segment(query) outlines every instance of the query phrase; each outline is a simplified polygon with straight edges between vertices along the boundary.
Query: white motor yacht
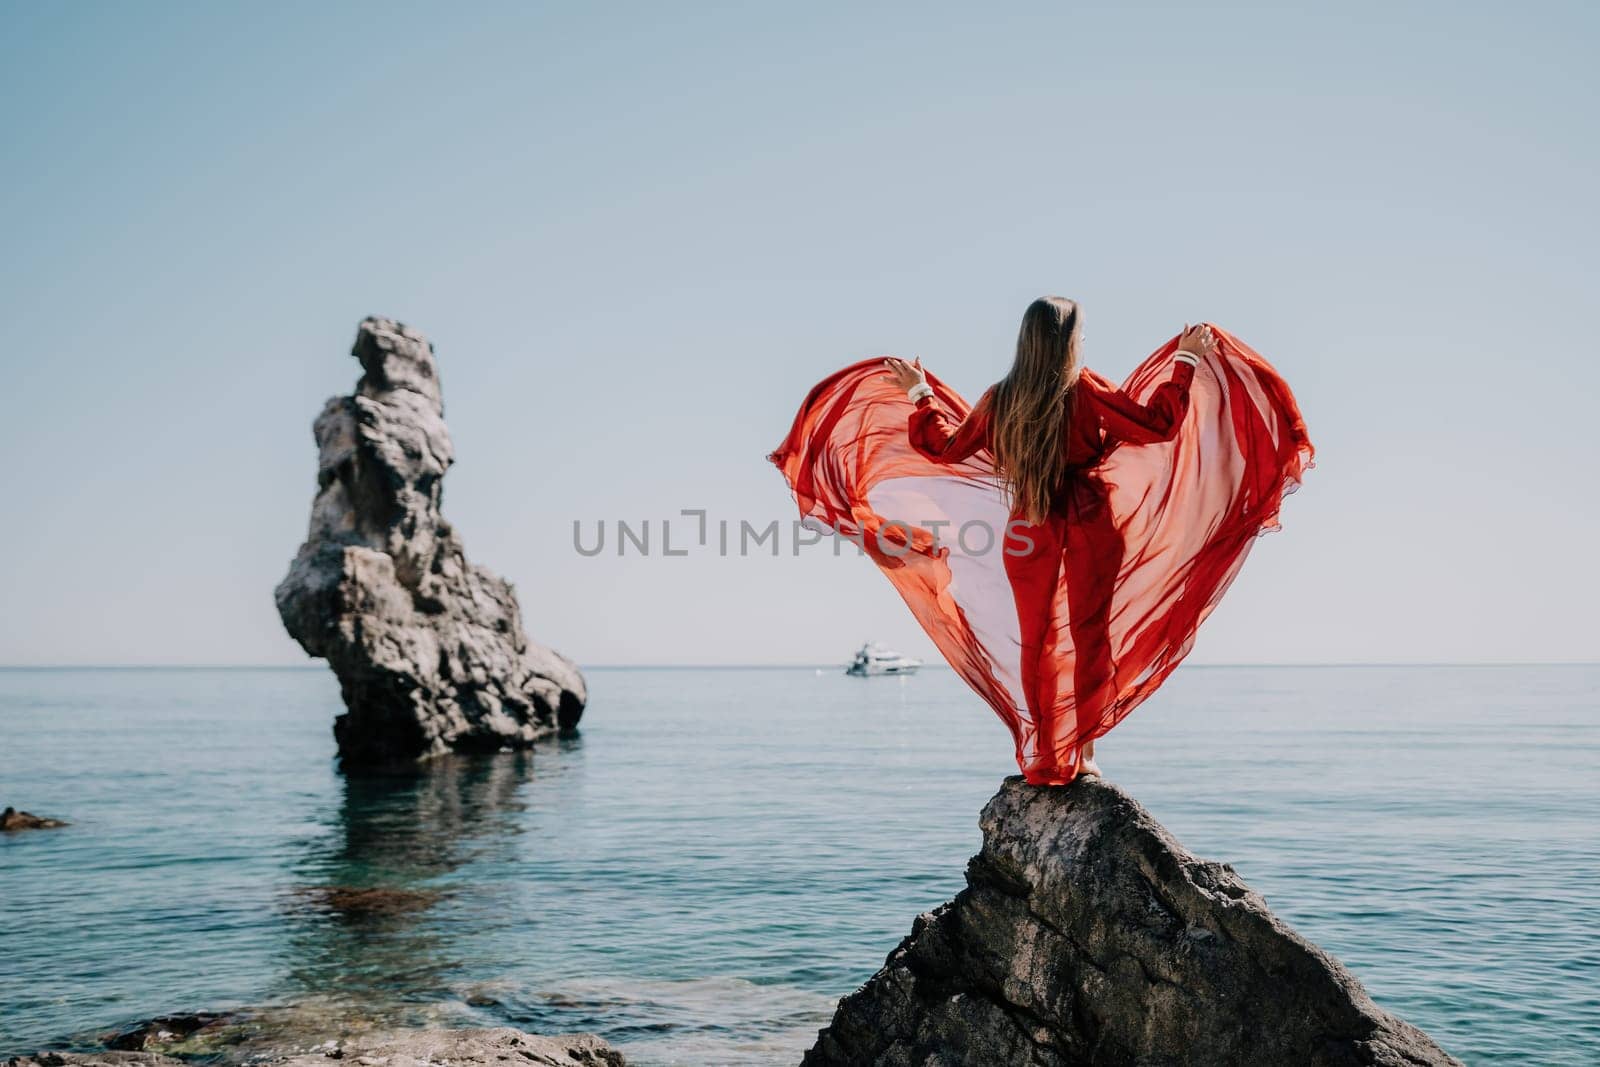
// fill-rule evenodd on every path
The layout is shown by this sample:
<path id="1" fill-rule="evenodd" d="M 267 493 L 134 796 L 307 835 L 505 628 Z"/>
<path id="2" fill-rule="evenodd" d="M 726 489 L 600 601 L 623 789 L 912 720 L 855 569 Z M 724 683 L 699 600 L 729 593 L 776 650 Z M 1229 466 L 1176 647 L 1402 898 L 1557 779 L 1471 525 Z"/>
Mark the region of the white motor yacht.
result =
<path id="1" fill-rule="evenodd" d="M 922 665 L 922 661 L 902 655 L 874 642 L 867 642 L 857 653 L 846 670 L 847 674 L 857 676 L 904 675 L 915 673 Z"/>

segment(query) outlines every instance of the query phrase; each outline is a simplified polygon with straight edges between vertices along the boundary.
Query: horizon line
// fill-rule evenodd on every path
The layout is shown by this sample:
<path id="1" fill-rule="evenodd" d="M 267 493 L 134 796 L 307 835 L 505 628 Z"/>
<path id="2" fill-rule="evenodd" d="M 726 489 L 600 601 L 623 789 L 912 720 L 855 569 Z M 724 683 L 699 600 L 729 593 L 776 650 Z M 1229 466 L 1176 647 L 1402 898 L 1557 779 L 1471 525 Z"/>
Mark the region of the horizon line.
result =
<path id="1" fill-rule="evenodd" d="M 1306 668 L 1466 667 L 1600 666 L 1600 660 L 1490 660 L 1467 661 L 1426 660 L 1376 660 L 1360 661 L 1200 662 L 1181 665 L 1192 669 L 1233 668 Z M 258 663 L 14 663 L 0 665 L 0 671 L 141 670 L 163 670 L 310 671 L 331 669 L 324 663 L 286 664 Z M 582 671 L 665 670 L 791 670 L 822 669 L 848 666 L 849 660 L 781 663 L 763 662 L 679 663 L 614 663 L 576 664 Z M 923 663 L 923 670 L 952 670 L 948 663 Z"/>

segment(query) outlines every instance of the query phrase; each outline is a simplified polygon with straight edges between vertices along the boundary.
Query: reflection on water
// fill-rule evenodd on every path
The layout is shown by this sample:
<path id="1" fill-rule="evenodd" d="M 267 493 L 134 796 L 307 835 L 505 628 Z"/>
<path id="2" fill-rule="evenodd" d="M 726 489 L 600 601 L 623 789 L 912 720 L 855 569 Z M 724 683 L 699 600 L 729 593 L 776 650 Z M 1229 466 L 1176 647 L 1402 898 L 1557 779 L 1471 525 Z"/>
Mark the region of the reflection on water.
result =
<path id="1" fill-rule="evenodd" d="M 279 903 L 289 923 L 281 984 L 272 999 L 294 1004 L 308 999 L 346 1006 L 362 1016 L 409 1018 L 408 1009 L 421 1000 L 448 1000 L 464 963 L 448 937 L 451 920 L 469 919 L 480 902 L 472 884 L 452 883 L 449 876 L 467 865 L 495 866 L 516 853 L 525 803 L 518 794 L 534 773 L 533 753 L 506 753 L 492 756 L 440 758 L 409 774 L 346 774 L 341 777 L 339 805 L 325 824 L 299 844 L 299 856 L 289 865 L 293 879 Z M 459 914 L 434 922 L 441 906 L 454 906 Z"/>

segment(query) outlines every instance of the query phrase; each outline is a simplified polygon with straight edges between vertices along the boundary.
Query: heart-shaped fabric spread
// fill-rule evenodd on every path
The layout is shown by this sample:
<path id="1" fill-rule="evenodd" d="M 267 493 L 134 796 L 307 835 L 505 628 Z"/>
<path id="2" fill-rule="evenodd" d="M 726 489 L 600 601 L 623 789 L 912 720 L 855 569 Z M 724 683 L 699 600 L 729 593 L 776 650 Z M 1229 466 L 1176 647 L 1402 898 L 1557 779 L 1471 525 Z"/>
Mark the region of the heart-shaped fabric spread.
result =
<path id="1" fill-rule="evenodd" d="M 907 431 L 915 407 L 874 358 L 835 372 L 810 391 L 782 445 L 770 455 L 791 487 L 807 525 L 854 541 L 879 565 L 953 669 L 994 709 L 1013 734 L 1018 762 L 1029 782 L 1058 785 L 1074 778 L 1083 744 L 1107 731 L 1148 697 L 1191 651 L 1197 630 L 1237 573 L 1258 534 L 1277 527 L 1282 498 L 1298 486 L 1315 453 L 1290 388 L 1265 359 L 1227 332 L 1212 326 L 1217 349 L 1199 360 L 1181 420 L 1167 439 L 1145 444 L 1111 439 L 1092 463 L 1073 471 L 1050 518 L 1038 525 L 1023 523 L 1008 507 L 987 446 L 955 462 L 938 462 L 916 450 Z M 1121 388 L 1120 400 L 1143 404 L 1173 377 L 1176 336 L 1139 365 Z M 955 423 L 968 418 L 971 405 L 930 374 L 935 404 Z M 1090 389 L 1073 416 L 1094 418 L 1093 396 L 1114 396 L 1118 387 L 1086 370 L 1075 390 Z"/>

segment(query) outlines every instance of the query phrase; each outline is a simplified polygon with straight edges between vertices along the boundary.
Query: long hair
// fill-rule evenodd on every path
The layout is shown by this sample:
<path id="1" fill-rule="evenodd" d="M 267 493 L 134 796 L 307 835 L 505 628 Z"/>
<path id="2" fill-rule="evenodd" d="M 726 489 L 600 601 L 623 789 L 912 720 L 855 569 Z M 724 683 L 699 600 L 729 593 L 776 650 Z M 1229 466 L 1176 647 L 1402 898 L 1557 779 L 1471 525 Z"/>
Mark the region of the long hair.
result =
<path id="1" fill-rule="evenodd" d="M 1044 297 L 1033 302 L 1023 315 L 1013 367 L 994 389 L 992 448 L 1001 485 L 1012 511 L 1031 523 L 1042 523 L 1051 509 L 1053 491 L 1062 482 L 1066 466 L 1065 436 L 1070 415 L 1070 394 L 1078 379 L 1078 305 L 1062 297 Z"/>

